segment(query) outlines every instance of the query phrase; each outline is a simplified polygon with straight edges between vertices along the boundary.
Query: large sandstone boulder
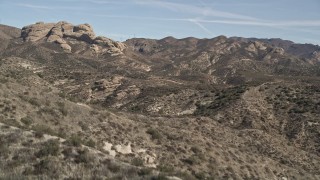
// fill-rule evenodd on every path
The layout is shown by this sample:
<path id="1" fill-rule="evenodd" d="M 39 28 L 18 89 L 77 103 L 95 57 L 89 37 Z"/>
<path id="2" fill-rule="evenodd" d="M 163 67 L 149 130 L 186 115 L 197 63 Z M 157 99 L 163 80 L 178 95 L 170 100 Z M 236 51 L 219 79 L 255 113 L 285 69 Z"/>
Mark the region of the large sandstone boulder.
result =
<path id="1" fill-rule="evenodd" d="M 272 52 L 276 54 L 283 55 L 285 51 L 284 50 L 283 48 L 277 47 L 273 49 Z"/>
<path id="2" fill-rule="evenodd" d="M 117 55 L 122 54 L 123 51 L 126 47 L 126 45 L 120 42 L 114 41 L 108 38 L 101 36 L 99 36 L 94 39 L 93 43 L 103 47 L 105 47 L 107 48 L 107 52 L 112 55 Z"/>
<path id="3" fill-rule="evenodd" d="M 67 52 L 71 52 L 72 49 L 71 46 L 65 43 L 66 44 L 60 44 L 60 46 L 63 50 Z"/>
<path id="4" fill-rule="evenodd" d="M 34 42 L 39 40 L 47 36 L 52 28 L 54 27 L 54 24 L 52 23 L 47 23 L 39 22 L 37 23 L 32 25 L 26 26 L 22 28 L 21 37 L 26 41 L 30 41 Z"/>
<path id="5" fill-rule="evenodd" d="M 262 42 L 256 41 L 255 40 L 254 44 L 256 48 L 262 51 L 266 50 L 267 48 Z"/>
<path id="6" fill-rule="evenodd" d="M 249 46 L 244 49 L 249 52 L 256 53 L 257 50 L 254 44 L 253 43 L 249 45 Z"/>
<path id="7" fill-rule="evenodd" d="M 48 42 L 53 42 L 59 44 L 63 50 L 67 52 L 71 52 L 72 48 L 68 43 L 70 39 L 86 42 L 86 43 L 90 44 L 89 48 L 95 52 L 95 54 L 108 53 L 112 55 L 117 55 L 122 54 L 122 51 L 127 47 L 123 43 L 117 42 L 105 37 L 100 36 L 96 37 L 94 32 L 92 26 L 88 24 L 82 24 L 74 26 L 70 23 L 63 21 L 56 23 L 45 23 L 41 22 L 31 25 L 27 26 L 22 29 L 21 37 L 26 41 L 33 41 L 45 40 Z"/>

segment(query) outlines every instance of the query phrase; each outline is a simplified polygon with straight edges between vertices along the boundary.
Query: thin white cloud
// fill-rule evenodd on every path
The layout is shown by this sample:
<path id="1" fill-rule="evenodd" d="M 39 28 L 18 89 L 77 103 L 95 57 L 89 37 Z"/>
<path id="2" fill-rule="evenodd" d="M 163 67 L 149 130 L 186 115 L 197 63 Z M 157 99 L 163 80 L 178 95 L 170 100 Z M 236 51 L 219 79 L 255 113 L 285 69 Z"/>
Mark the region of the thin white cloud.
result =
<path id="1" fill-rule="evenodd" d="M 163 21 L 190 21 L 190 19 L 178 18 L 166 18 L 150 17 L 133 16 L 128 16 L 124 15 L 122 16 L 116 15 L 112 15 L 96 14 L 87 14 L 90 15 L 97 17 L 115 18 L 122 19 L 127 19 L 142 20 L 146 20 Z"/>
<path id="2" fill-rule="evenodd" d="M 211 19 L 191 18 L 166 18 L 152 17 L 132 16 L 124 16 L 112 15 L 94 14 L 90 14 L 90 15 L 98 17 L 116 18 L 125 19 L 145 20 L 166 21 L 175 21 L 190 22 L 194 23 L 196 22 L 201 24 L 206 23 L 224 24 L 235 25 L 257 26 L 272 27 L 302 27 L 320 27 L 320 20 L 310 20 L 290 21 L 272 21 L 256 20 L 252 21 L 236 20 L 217 20 Z"/>
<path id="3" fill-rule="evenodd" d="M 14 5 L 24 7 L 28 8 L 41 9 L 52 9 L 52 7 L 46 6 L 36 5 L 32 4 L 18 3 Z"/>
<path id="4" fill-rule="evenodd" d="M 83 10 L 87 8 L 83 7 L 76 7 L 60 6 L 48 6 L 38 5 L 26 3 L 17 3 L 13 5 L 23 7 L 27 8 L 36 9 L 37 9 L 41 10 L 39 9 L 48 10 L 56 10 L 60 9 L 65 10 Z"/>
<path id="5" fill-rule="evenodd" d="M 192 14 L 196 16 L 215 17 L 244 20 L 256 20 L 256 18 L 239 14 L 222 11 L 216 10 L 210 8 L 184 4 L 182 3 L 176 3 L 164 1 L 156 0 L 135 0 L 134 2 L 141 5 L 147 5 L 156 7 L 160 7 L 168 9 L 172 11 L 185 13 L 186 14 Z"/>
<path id="6" fill-rule="evenodd" d="M 105 4 L 118 5 L 123 4 L 121 5 L 126 4 L 127 4 L 130 2 L 124 1 L 108 0 L 83 0 L 83 2 L 87 2 L 97 4 Z M 78 1 L 80 0 L 76 0 Z"/>
<path id="7" fill-rule="evenodd" d="M 275 27 L 320 27 L 320 20 L 309 20 L 291 21 L 244 21 L 226 20 L 216 20 L 200 19 L 196 19 L 198 22 L 207 23 L 227 24 L 234 25 L 241 25 L 256 26 Z"/>
<path id="8" fill-rule="evenodd" d="M 190 22 L 194 23 L 196 25 L 204 31 L 211 36 L 214 36 L 214 34 L 207 28 L 202 24 L 196 20 L 191 20 L 190 18 Z"/>

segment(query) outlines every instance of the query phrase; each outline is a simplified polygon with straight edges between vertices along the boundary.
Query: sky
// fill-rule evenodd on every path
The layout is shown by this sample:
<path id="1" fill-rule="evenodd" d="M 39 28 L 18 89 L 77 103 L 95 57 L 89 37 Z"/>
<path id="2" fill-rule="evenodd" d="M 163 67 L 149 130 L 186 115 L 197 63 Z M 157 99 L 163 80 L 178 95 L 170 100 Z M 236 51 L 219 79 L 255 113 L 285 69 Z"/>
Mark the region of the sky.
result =
<path id="1" fill-rule="evenodd" d="M 0 0 L 0 24 L 4 24 L 21 28 L 24 26 L 40 21 L 49 22 L 67 21 L 75 25 L 79 24 L 88 23 L 92 25 L 96 34 L 104 36 L 120 41 L 135 37 L 159 39 L 169 36 L 177 38 L 193 37 L 202 38 L 212 38 L 220 35 L 224 35 L 228 37 L 236 36 L 241 37 L 274 38 L 280 38 L 293 41 L 297 43 L 310 43 L 320 45 L 320 0 Z"/>

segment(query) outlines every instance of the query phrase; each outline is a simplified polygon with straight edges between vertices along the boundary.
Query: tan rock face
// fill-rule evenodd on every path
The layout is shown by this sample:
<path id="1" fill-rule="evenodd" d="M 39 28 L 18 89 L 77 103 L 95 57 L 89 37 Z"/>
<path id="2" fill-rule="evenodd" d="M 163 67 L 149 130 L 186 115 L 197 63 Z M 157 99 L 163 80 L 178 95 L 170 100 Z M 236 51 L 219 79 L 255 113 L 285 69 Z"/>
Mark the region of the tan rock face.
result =
<path id="1" fill-rule="evenodd" d="M 254 44 L 250 44 L 247 48 L 244 48 L 248 51 L 254 53 L 256 53 L 257 50 Z"/>
<path id="2" fill-rule="evenodd" d="M 284 53 L 284 49 L 282 48 L 277 47 L 275 48 L 274 48 L 272 52 L 276 54 L 283 55 Z"/>
<path id="3" fill-rule="evenodd" d="M 93 43 L 101 46 L 104 46 L 110 49 L 107 51 L 111 54 L 116 53 L 120 53 L 126 48 L 125 44 L 111 40 L 111 39 L 101 36 L 99 36 L 94 39 Z"/>
<path id="4" fill-rule="evenodd" d="M 40 22 L 35 24 L 23 27 L 22 30 L 21 37 L 26 41 L 37 41 L 47 36 L 50 31 L 53 27 L 54 25 L 53 23 L 49 23 L 45 24 L 45 23 Z"/>
<path id="5" fill-rule="evenodd" d="M 117 42 L 105 37 L 101 36 L 96 37 L 94 32 L 92 26 L 88 24 L 82 24 L 74 26 L 70 23 L 63 21 L 61 21 L 55 24 L 53 23 L 45 23 L 41 22 L 31 25 L 27 26 L 22 29 L 21 37 L 26 41 L 30 41 L 35 42 L 45 38 L 47 42 L 53 42 L 59 44 L 63 50 L 67 52 L 71 52 L 72 48 L 68 43 L 68 39 L 74 39 L 79 41 L 83 41 L 89 44 L 91 44 L 90 48 L 97 54 L 103 53 L 107 53 L 113 55 L 120 55 L 126 47 L 123 43 Z"/>
<path id="6" fill-rule="evenodd" d="M 254 43 L 255 47 L 258 47 L 256 48 L 263 51 L 267 49 L 266 45 L 265 47 L 263 43 L 256 41 Z"/>
<path id="7" fill-rule="evenodd" d="M 67 52 L 71 52 L 72 49 L 70 45 L 66 44 L 60 44 L 61 48 L 65 51 Z"/>

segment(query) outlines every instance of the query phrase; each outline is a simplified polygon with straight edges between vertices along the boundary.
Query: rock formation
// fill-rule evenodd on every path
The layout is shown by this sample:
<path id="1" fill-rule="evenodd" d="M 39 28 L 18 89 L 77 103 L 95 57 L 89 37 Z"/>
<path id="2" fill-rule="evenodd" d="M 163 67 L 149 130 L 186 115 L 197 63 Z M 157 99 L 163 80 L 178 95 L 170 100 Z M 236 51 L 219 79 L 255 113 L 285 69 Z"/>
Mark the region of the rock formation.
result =
<path id="1" fill-rule="evenodd" d="M 22 28 L 21 37 L 26 41 L 30 41 L 34 42 L 39 40 L 45 37 L 46 37 L 49 32 L 54 26 L 54 24 L 52 23 L 37 22 L 36 24 L 31 24 L 33 25 L 26 26 Z"/>
<path id="2" fill-rule="evenodd" d="M 101 36 L 96 37 L 94 32 L 92 26 L 88 24 L 82 24 L 74 26 L 70 23 L 63 21 L 56 23 L 48 23 L 40 22 L 27 26 L 22 29 L 21 37 L 26 41 L 36 42 L 42 40 L 49 42 L 53 42 L 59 44 L 62 49 L 67 52 L 72 52 L 72 45 L 68 43 L 68 40 L 75 40 L 84 42 L 90 44 L 90 48 L 94 53 L 98 54 L 103 53 L 107 53 L 113 55 L 117 55 L 121 54 L 126 47 L 123 43 L 114 41 L 108 38 Z"/>

